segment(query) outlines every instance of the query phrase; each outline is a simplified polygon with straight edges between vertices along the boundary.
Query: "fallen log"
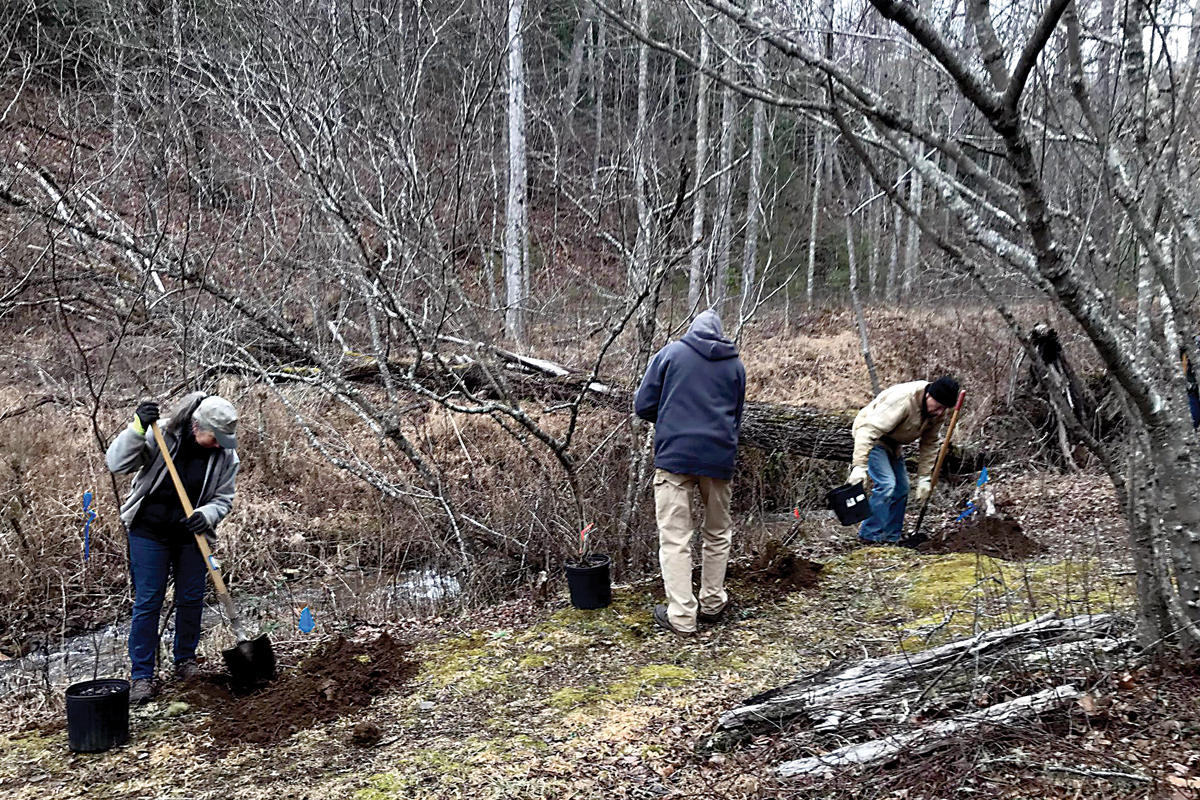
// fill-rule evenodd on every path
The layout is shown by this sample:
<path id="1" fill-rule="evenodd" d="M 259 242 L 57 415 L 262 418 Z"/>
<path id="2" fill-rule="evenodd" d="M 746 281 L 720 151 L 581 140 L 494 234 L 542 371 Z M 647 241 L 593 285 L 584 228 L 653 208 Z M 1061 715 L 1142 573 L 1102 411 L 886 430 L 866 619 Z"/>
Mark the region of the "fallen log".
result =
<path id="1" fill-rule="evenodd" d="M 956 737 L 986 724 L 1010 724 L 1068 704 L 1078 699 L 1079 693 L 1074 686 L 1068 684 L 1002 703 L 977 711 L 927 725 L 915 730 L 840 748 L 827 754 L 786 762 L 778 767 L 777 772 L 782 777 L 828 774 L 839 768 L 886 761 L 905 751 L 915 754 L 925 753 L 951 741 Z"/>
<path id="2" fill-rule="evenodd" d="M 906 726 L 956 708 L 973 708 L 985 701 L 992 685 L 1006 674 L 1026 674 L 1031 667 L 1049 667 L 1058 675 L 1074 671 L 1088 672 L 1131 641 L 1121 636 L 1127 623 L 1111 615 L 1083 615 L 1063 620 L 1051 613 L 1022 624 L 973 636 L 914 654 L 906 653 L 864 660 L 850 666 L 827 669 L 748 699 L 744 704 L 721 715 L 709 745 L 724 750 L 761 733 L 799 727 L 812 734 L 836 733 L 840 741 L 860 735 L 877 726 Z M 905 748 L 935 744 L 971 727 L 1046 710 L 1071 695 L 1062 685 L 1055 696 L 1044 693 L 938 721 L 952 724 L 931 723 L 886 737 L 844 746 L 818 761 L 807 759 L 787 765 L 791 775 L 885 758 Z"/>
<path id="3" fill-rule="evenodd" d="M 824 459 L 849 463 L 853 452 L 852 425 L 857 409 L 835 412 L 805 406 L 747 401 L 744 407 L 740 446 L 797 457 Z M 521 398 L 534 398 L 548 405 L 574 402 L 588 376 L 546 360 L 532 358 L 493 348 L 491 352 L 502 363 L 498 374 L 512 395 Z M 457 386 L 491 397 L 496 396 L 485 371 L 469 356 L 458 354 L 447 361 L 450 375 L 437 373 L 437 363 L 430 358 L 423 359 L 418 369 L 420 378 L 448 392 Z M 584 396 L 589 404 L 627 413 L 633 408 L 633 388 L 617 384 L 590 381 Z M 943 468 L 950 474 L 978 472 L 984 465 L 994 466 L 1005 459 L 1002 453 L 952 446 Z M 376 381 L 379 377 L 378 363 L 366 358 L 362 363 L 344 371 L 343 378 L 356 381 Z M 401 374 L 412 368 L 413 362 L 393 362 L 388 365 L 394 373 Z M 461 346 L 466 343 L 456 339 L 451 342 Z M 915 469 L 915 453 L 909 469 Z"/>

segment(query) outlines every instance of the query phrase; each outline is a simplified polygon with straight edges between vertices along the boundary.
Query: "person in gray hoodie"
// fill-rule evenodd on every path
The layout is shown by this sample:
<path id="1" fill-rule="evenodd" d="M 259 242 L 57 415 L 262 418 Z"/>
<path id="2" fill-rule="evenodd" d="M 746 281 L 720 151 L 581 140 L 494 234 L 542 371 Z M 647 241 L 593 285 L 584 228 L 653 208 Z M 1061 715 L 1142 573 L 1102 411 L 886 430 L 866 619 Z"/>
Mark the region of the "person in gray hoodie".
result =
<path id="1" fill-rule="evenodd" d="M 744 403 L 746 375 L 735 344 L 724 337 L 720 317 L 709 309 L 698 315 L 683 338 L 664 347 L 651 359 L 635 398 L 635 413 L 655 425 L 654 489 L 660 546 L 659 553 L 667 604 L 654 607 L 654 619 L 661 627 L 683 636 L 697 631 L 697 619 L 711 623 L 720 619 L 731 603 L 723 582 L 732 542 L 731 488 Z M 691 542 L 694 533 L 691 508 L 692 491 L 698 487 L 703 504 L 701 588 L 698 601 L 693 592 Z"/>
<path id="2" fill-rule="evenodd" d="M 200 633 L 207 569 L 194 536 L 202 534 L 215 541 L 215 528 L 229 512 L 235 491 L 235 481 L 240 462 L 236 450 L 236 410 L 226 399 L 197 392 L 187 395 L 160 430 L 194 511 L 187 517 L 150 428 L 159 418 L 158 403 L 148 401 L 140 403 L 129 426 L 115 438 L 106 453 L 107 468 L 115 474 L 134 473 L 131 491 L 120 512 L 128 533 L 130 564 L 135 596 L 128 647 L 131 664 L 131 703 L 150 701 L 159 690 L 154 675 L 159 638 L 158 625 L 169 575 L 174 574 L 176 607 L 174 652 L 175 674 L 186 679 L 199 673 L 195 659 Z"/>

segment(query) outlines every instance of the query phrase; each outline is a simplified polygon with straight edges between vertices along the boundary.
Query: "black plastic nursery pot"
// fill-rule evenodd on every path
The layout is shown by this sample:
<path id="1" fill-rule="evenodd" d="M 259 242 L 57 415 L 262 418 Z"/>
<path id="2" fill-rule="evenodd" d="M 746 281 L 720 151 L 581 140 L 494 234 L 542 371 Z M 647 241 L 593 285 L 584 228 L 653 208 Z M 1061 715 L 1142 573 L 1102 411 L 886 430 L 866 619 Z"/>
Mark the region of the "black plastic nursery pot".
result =
<path id="1" fill-rule="evenodd" d="M 116 679 L 100 679 L 73 684 L 66 689 L 66 707 L 69 746 L 72 751 L 84 753 L 97 753 L 125 743 L 129 737 L 129 703 L 130 685 L 128 681 Z"/>
<path id="2" fill-rule="evenodd" d="M 571 603 L 578 609 L 594 609 L 606 607 L 611 601 L 610 557 L 606 555 L 589 555 L 583 562 L 566 562 L 565 568 Z"/>
<path id="3" fill-rule="evenodd" d="M 827 494 L 826 499 L 829 506 L 835 513 L 840 523 L 844 526 L 854 525 L 862 522 L 871 514 L 868 498 L 862 483 L 844 485 L 831 490 Z"/>

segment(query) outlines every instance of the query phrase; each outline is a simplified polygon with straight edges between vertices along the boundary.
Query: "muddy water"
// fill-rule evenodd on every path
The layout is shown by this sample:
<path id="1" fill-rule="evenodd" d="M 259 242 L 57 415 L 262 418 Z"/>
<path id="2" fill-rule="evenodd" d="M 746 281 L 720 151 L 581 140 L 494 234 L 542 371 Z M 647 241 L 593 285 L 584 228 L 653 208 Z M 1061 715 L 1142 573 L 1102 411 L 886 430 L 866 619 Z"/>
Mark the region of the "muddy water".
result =
<path id="1" fill-rule="evenodd" d="M 321 581 L 284 583 L 272 592 L 258 596 L 234 595 L 234 599 L 250 630 L 258 629 L 279 640 L 326 633 L 353 619 L 381 620 L 438 615 L 456 606 L 462 591 L 455 577 L 439 574 L 431 569 L 390 575 L 353 573 L 331 577 Z M 92 632 L 53 640 L 22 658 L 0 661 L 0 697 L 61 696 L 62 690 L 74 682 L 106 677 L 128 678 L 127 640 L 129 619 L 125 617 Z M 198 654 L 203 663 L 220 664 L 220 649 L 232 644 L 214 595 L 209 591 L 202 619 L 203 631 Z M 162 664 L 170 665 L 174 628 L 173 614 L 164 615 L 159 654 L 160 674 L 164 674 Z M 297 627 L 300 611 L 308 606 L 317 626 L 311 634 L 303 634 Z"/>

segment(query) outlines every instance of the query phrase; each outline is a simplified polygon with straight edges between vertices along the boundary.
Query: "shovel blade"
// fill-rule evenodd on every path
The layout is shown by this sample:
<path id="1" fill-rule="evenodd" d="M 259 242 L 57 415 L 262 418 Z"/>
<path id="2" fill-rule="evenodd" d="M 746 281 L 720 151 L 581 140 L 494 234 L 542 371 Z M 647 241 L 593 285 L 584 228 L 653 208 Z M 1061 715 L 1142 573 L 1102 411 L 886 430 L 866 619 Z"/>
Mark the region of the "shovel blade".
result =
<path id="1" fill-rule="evenodd" d="M 275 656 L 267 634 L 263 634 L 254 639 L 240 641 L 236 647 L 226 650 L 222 654 L 235 686 L 241 689 L 251 689 L 270 681 L 274 676 L 276 668 Z"/>

